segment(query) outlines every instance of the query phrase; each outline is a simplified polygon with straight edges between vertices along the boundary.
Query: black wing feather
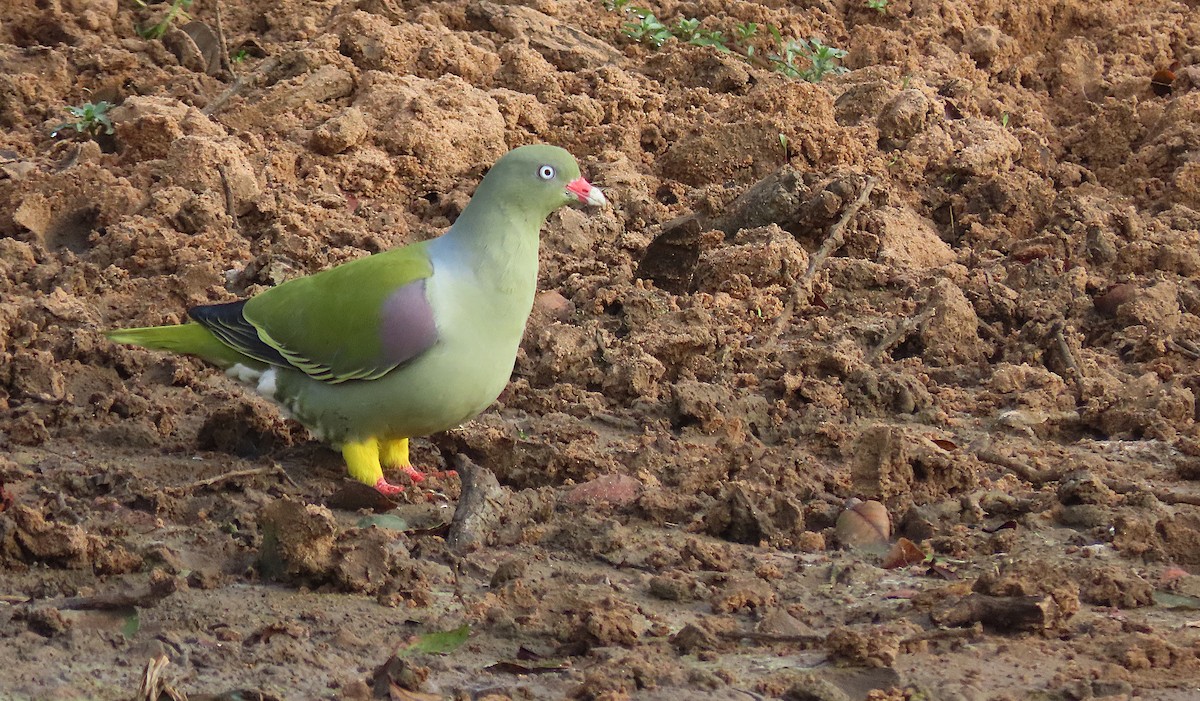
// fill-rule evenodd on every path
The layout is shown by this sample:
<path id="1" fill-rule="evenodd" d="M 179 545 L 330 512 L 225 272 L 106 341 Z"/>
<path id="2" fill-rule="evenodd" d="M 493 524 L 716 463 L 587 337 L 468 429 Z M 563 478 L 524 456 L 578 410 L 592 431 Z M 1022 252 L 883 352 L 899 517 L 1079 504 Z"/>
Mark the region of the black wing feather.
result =
<path id="1" fill-rule="evenodd" d="M 279 351 L 262 341 L 256 328 L 243 316 L 243 308 L 247 300 L 240 300 L 233 302 L 192 307 L 187 314 L 194 320 L 207 328 L 224 343 L 250 357 L 272 365 L 284 367 L 292 365 Z"/>

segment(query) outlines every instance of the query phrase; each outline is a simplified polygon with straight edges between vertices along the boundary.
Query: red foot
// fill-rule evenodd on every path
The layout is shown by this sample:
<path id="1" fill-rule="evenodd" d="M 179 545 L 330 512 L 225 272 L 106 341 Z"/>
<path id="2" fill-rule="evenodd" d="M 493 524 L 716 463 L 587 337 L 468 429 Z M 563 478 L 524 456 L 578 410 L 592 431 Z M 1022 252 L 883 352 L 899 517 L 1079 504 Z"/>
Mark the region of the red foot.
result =
<path id="1" fill-rule="evenodd" d="M 414 483 L 420 483 L 429 478 L 439 479 L 458 475 L 455 470 L 439 471 L 426 474 L 410 465 L 401 468 L 403 472 L 411 478 Z"/>
<path id="2" fill-rule="evenodd" d="M 389 497 L 398 495 L 404 491 L 404 487 L 399 485 L 395 485 L 388 482 L 384 477 L 380 477 L 374 486 L 376 490 L 385 496 Z"/>

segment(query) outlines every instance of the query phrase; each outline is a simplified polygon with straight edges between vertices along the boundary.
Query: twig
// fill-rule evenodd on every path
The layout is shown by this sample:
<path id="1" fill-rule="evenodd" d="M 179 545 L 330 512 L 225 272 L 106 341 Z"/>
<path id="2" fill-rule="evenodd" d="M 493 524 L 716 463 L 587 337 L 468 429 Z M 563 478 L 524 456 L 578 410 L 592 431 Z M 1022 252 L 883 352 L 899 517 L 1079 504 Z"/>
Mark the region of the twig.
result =
<path id="1" fill-rule="evenodd" d="M 1173 505 L 1180 504 L 1200 506 L 1200 494 L 1188 494 L 1172 491 L 1168 489 L 1154 489 L 1134 483 L 1113 479 L 1105 479 L 1104 484 L 1118 494 L 1125 495 L 1136 492 L 1149 492 L 1160 502 Z"/>
<path id="2" fill-rule="evenodd" d="M 845 240 L 845 228 L 867 201 L 878 181 L 872 176 L 868 176 L 858 197 L 847 207 L 842 216 L 829 230 L 824 241 L 810 260 L 809 267 L 801 279 L 795 282 L 789 291 L 788 300 L 782 313 L 764 339 L 764 346 L 775 342 L 791 318 L 797 306 L 801 303 L 807 303 L 811 293 L 810 284 L 822 267 L 829 256 L 843 245 Z"/>
<path id="3" fill-rule="evenodd" d="M 170 663 L 166 655 L 160 653 L 148 661 L 144 670 L 137 696 L 137 701 L 161 701 L 164 697 L 169 701 L 187 701 L 187 695 L 173 689 L 163 678 L 164 669 Z"/>
<path id="4" fill-rule="evenodd" d="M 1005 468 L 1025 480 L 1038 487 L 1050 482 L 1061 479 L 1061 475 L 1045 473 L 1012 458 L 985 449 L 976 451 L 976 456 L 981 460 Z"/>
<path id="5" fill-rule="evenodd" d="M 1194 494 L 1184 494 L 1173 492 L 1166 490 L 1154 490 L 1153 493 L 1158 500 L 1166 504 L 1182 504 L 1196 506 L 1200 506 L 1200 495 Z"/>
<path id="6" fill-rule="evenodd" d="M 810 261 L 809 267 L 802 279 L 802 282 L 811 281 L 829 256 L 844 244 L 844 229 L 850 221 L 865 204 L 878 181 L 872 176 L 868 176 L 864 184 L 862 192 L 847 208 L 840 219 L 831 227 L 824 241 Z"/>
<path id="7" fill-rule="evenodd" d="M 150 584 L 131 590 L 106 592 L 88 596 L 65 597 L 50 599 L 32 599 L 21 603 L 26 607 L 31 608 L 51 607 L 60 610 L 120 610 L 132 608 L 144 608 L 151 607 L 176 591 L 176 582 L 171 577 L 158 580 L 152 580 Z"/>
<path id="8" fill-rule="evenodd" d="M 958 639 L 962 638 L 975 639 L 982 637 L 983 633 L 982 623 L 977 621 L 969 627 L 957 628 L 939 628 L 919 633 L 902 640 L 901 644 L 906 645 L 937 640 Z"/>
<path id="9" fill-rule="evenodd" d="M 1075 357 L 1073 350 L 1065 337 L 1065 321 L 1059 320 L 1053 324 L 1052 333 L 1063 361 L 1076 385 L 1077 395 L 1081 397 L 1084 389 L 1084 376 Z"/>
<path id="10" fill-rule="evenodd" d="M 930 305 L 916 315 L 903 319 L 896 329 L 879 342 L 868 354 L 866 359 L 869 364 L 873 364 L 886 352 L 897 343 L 903 340 L 922 324 L 933 316 L 936 312 L 936 308 Z"/>
<path id="11" fill-rule="evenodd" d="M 1169 339 L 1167 342 L 1167 347 L 1176 351 L 1193 359 L 1200 359 L 1200 349 L 1193 343 L 1185 339 Z"/>
<path id="12" fill-rule="evenodd" d="M 197 481 L 184 487 L 178 487 L 168 490 L 177 493 L 186 493 L 202 488 L 212 486 L 226 480 L 269 474 L 280 474 L 294 486 L 298 486 L 280 465 L 276 464 L 269 467 L 247 469 L 234 471 Z"/>
<path id="13" fill-rule="evenodd" d="M 227 213 L 234 221 L 235 228 L 237 228 L 238 223 L 234 201 L 234 196 L 231 184 L 229 180 L 226 165 L 218 162 L 217 167 L 221 180 L 224 192 Z"/>
<path id="14" fill-rule="evenodd" d="M 827 637 L 819 634 L 775 634 L 747 631 L 743 632 L 735 631 L 719 631 L 715 634 L 721 638 L 732 640 L 749 640 L 757 642 L 774 643 L 797 643 L 811 645 L 823 643 Z"/>
<path id="15" fill-rule="evenodd" d="M 233 64 L 230 58 L 225 34 L 223 30 L 222 13 L 222 5 L 220 0 L 216 0 L 215 4 L 215 13 L 216 31 L 220 53 L 221 65 L 228 73 L 236 79 L 237 75 L 233 68 Z"/>
<path id="16" fill-rule="evenodd" d="M 1066 615 L 1050 595 L 1009 595 L 999 596 L 973 593 L 939 606 L 930 612 L 930 619 L 936 624 L 947 627 L 975 626 L 980 624 L 989 629 L 1000 631 L 1040 631 L 1050 629 L 1062 623 Z"/>
<path id="17" fill-rule="evenodd" d="M 221 110 L 230 99 L 241 92 L 260 75 L 266 74 L 274 70 L 281 60 L 277 57 L 270 57 L 262 62 L 255 71 L 237 77 L 233 84 L 210 103 L 201 111 L 206 116 L 212 116 Z"/>

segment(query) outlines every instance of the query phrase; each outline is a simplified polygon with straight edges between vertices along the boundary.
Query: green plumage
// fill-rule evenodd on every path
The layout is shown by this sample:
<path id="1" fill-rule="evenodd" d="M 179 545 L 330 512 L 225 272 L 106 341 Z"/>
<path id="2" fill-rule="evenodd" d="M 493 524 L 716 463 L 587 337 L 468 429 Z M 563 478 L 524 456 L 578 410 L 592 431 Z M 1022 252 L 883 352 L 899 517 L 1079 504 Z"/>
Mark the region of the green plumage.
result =
<path id="1" fill-rule="evenodd" d="M 108 331 L 104 334 L 111 340 L 117 343 L 136 345 L 146 348 L 196 356 L 208 361 L 224 369 L 240 364 L 258 370 L 264 369 L 266 364 L 248 357 L 217 339 L 209 330 L 197 323 L 191 322 L 180 325 L 121 329 Z"/>
<path id="2" fill-rule="evenodd" d="M 539 230 L 552 211 L 573 201 L 595 206 L 606 203 L 602 194 L 579 175 L 579 167 L 567 151 L 549 146 L 526 146 L 510 152 L 493 166 L 454 225 L 440 237 L 353 261 L 327 271 L 283 283 L 247 301 L 193 309 L 199 323 L 108 332 L 113 341 L 202 357 L 274 400 L 319 437 L 341 447 L 352 475 L 390 495 L 400 490 L 383 479 L 379 459 L 419 479 L 421 474 L 408 464 L 407 439 L 452 428 L 478 414 L 494 401 L 508 382 L 536 290 Z"/>
<path id="3" fill-rule="evenodd" d="M 261 339 L 277 350 L 295 366 L 315 379 L 337 382 L 364 379 L 376 379 L 396 367 L 385 359 L 378 332 L 381 308 L 388 295 L 400 287 L 431 276 L 433 269 L 426 250 L 427 241 L 355 260 L 314 275 L 288 281 L 247 301 L 244 310 L 245 318 L 257 328 Z"/>

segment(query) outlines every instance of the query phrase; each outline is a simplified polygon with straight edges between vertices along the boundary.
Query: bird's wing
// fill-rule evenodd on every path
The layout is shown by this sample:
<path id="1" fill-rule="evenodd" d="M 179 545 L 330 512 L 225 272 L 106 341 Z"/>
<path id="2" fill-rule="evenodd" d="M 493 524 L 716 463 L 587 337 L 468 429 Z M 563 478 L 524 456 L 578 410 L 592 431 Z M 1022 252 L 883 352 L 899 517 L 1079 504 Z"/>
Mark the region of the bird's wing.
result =
<path id="1" fill-rule="evenodd" d="M 437 341 L 437 326 L 424 287 L 433 270 L 424 245 L 418 244 L 363 258 L 311 276 L 291 280 L 245 301 L 193 308 L 188 315 L 208 328 L 223 342 L 250 357 L 275 365 L 296 367 L 314 379 L 334 384 L 352 380 L 372 380 L 380 377 L 432 347 Z"/>

